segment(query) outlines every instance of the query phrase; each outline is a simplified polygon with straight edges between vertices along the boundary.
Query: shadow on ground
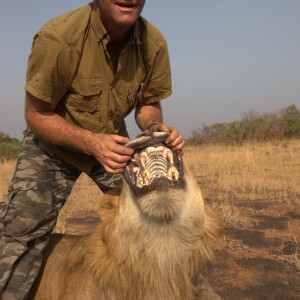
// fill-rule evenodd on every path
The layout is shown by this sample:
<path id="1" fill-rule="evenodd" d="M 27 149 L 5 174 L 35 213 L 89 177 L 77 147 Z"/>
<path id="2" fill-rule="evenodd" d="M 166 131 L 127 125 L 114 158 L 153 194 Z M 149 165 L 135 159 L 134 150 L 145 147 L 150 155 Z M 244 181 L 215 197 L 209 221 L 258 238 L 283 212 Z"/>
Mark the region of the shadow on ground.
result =
<path id="1" fill-rule="evenodd" d="M 254 225 L 250 228 L 244 229 L 225 227 L 225 250 L 216 254 L 216 262 L 208 266 L 203 274 L 207 276 L 213 289 L 225 300 L 245 299 L 262 300 L 293 300 L 300 299 L 300 255 L 299 251 L 300 229 L 300 206 L 280 203 L 253 203 L 255 213 L 251 216 Z M 238 206 L 243 206 L 243 202 L 234 204 Z"/>

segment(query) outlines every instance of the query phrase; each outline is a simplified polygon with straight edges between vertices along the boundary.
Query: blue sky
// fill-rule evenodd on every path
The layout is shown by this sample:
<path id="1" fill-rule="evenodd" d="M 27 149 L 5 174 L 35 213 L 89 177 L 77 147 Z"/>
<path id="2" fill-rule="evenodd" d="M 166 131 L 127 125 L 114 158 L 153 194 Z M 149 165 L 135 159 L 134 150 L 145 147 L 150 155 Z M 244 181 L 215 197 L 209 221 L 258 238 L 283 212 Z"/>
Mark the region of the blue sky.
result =
<path id="1" fill-rule="evenodd" d="M 241 118 L 242 113 L 251 109 L 260 113 L 277 111 L 293 103 L 300 107 L 300 0 L 151 0 L 147 0 L 143 13 L 145 17 L 160 29 L 168 42 L 173 76 L 173 95 L 162 103 L 166 123 L 178 128 L 185 137 L 189 137 L 192 130 L 207 124 L 232 121 Z M 0 106 L 0 130 L 14 137 L 21 139 L 25 127 L 24 114 L 24 90 L 26 66 L 33 36 L 46 21 L 62 13 L 88 3 L 81 0 L 23 0 L 2 1 L 0 5 L 0 26 L 1 46 L 0 65 L 1 69 L 0 80 L 1 97 Z M 128 128 L 131 138 L 139 133 L 131 115 L 128 119 Z"/>

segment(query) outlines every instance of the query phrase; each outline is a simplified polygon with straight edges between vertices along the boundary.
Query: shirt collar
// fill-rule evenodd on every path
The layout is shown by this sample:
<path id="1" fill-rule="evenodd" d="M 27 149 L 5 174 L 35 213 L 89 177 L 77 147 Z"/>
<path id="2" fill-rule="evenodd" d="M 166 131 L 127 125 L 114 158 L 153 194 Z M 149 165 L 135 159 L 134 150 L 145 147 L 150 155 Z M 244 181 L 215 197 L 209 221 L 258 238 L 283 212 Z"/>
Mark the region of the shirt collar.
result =
<path id="1" fill-rule="evenodd" d="M 96 12 L 93 8 L 91 15 L 91 25 L 95 33 L 98 43 L 104 38 L 108 35 L 106 30 L 102 23 L 98 17 Z"/>
<path id="2" fill-rule="evenodd" d="M 97 15 L 96 11 L 93 8 L 91 16 L 91 25 L 95 33 L 98 43 L 102 41 L 104 38 L 108 37 L 108 34 L 105 28 Z M 130 46 L 136 44 L 134 43 L 141 44 L 141 42 L 139 38 L 139 34 L 141 23 L 140 25 L 139 18 L 136 23 L 133 26 L 133 30 L 131 30 L 131 35 L 129 39 L 129 44 Z"/>
<path id="3" fill-rule="evenodd" d="M 133 32 L 132 37 L 131 35 L 130 41 L 136 42 L 137 44 L 141 44 L 140 37 L 139 39 L 141 28 L 141 17 L 139 17 L 139 18 L 134 25 Z"/>

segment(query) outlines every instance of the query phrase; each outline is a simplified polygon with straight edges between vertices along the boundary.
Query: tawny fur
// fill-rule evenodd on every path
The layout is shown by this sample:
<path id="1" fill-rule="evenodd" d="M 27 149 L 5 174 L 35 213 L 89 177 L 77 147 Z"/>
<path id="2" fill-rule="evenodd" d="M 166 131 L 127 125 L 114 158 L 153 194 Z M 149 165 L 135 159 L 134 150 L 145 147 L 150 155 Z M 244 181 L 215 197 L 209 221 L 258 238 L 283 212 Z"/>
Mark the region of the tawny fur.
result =
<path id="1" fill-rule="evenodd" d="M 134 300 L 195 299 L 195 288 L 192 281 L 201 270 L 201 266 L 204 262 L 213 258 L 213 251 L 222 245 L 221 227 L 219 222 L 209 214 L 207 209 L 204 205 L 200 190 L 190 171 L 185 166 L 184 171 L 185 185 L 183 189 L 173 188 L 165 188 L 140 197 L 135 196 L 125 182 L 121 195 L 107 195 L 102 199 L 103 205 L 100 213 L 102 221 L 94 232 L 87 236 L 64 236 L 56 245 L 48 258 L 42 275 L 37 282 L 38 286 L 34 299 L 48 300 L 80 300 L 115 300 L 125 299 Z"/>

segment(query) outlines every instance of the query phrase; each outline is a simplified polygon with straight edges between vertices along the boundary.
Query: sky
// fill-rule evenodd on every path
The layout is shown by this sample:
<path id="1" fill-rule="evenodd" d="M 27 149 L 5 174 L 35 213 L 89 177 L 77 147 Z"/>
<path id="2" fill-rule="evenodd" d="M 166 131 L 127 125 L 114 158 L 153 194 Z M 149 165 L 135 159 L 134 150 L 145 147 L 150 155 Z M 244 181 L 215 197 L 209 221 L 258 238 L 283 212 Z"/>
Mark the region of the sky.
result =
<path id="1" fill-rule="evenodd" d="M 168 43 L 171 65 L 173 94 L 167 99 L 162 101 L 165 123 L 178 129 L 186 139 L 190 137 L 192 131 L 203 126 L 221 122 L 229 122 L 240 119 L 245 112 L 253 110 L 259 113 L 276 112 L 294 103 L 300 110 L 300 0 L 147 0 L 142 15 L 161 30 Z M 0 1 L 0 34 L 1 40 L 0 71 L 0 130 L 20 140 L 25 127 L 24 112 L 24 91 L 27 62 L 33 37 L 43 24 L 55 16 L 89 3 L 82 0 L 17 0 L 13 1 Z M 131 114 L 126 120 L 131 139 L 139 132 Z"/>

